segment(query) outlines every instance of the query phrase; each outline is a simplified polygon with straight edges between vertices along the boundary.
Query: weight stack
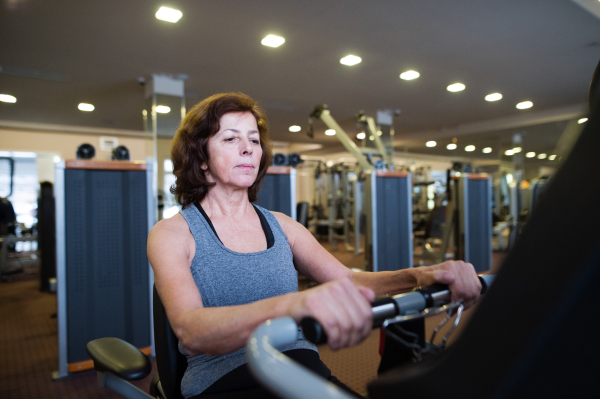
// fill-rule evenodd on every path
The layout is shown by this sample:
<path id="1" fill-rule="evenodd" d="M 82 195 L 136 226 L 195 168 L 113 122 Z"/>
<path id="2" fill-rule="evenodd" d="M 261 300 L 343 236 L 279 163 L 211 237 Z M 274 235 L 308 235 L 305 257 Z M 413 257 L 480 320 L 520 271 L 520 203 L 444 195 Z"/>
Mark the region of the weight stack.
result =
<path id="1" fill-rule="evenodd" d="M 57 292 L 59 339 L 59 369 L 54 378 L 62 378 L 73 372 L 94 367 L 85 350 L 87 342 L 102 337 L 114 337 L 121 338 L 149 354 L 153 345 L 151 329 L 151 288 L 153 281 L 146 253 L 146 246 L 151 217 L 148 207 L 150 173 L 146 164 L 122 161 L 105 161 L 79 160 L 61 162 L 56 165 L 55 191 L 56 205 L 57 277 Z"/>

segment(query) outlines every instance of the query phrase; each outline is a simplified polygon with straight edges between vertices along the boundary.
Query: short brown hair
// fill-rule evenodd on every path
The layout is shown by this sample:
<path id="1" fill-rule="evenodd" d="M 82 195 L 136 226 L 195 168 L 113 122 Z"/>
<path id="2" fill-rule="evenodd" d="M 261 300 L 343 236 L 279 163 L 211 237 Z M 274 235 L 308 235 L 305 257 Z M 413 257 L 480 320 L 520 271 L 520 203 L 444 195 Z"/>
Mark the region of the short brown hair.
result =
<path id="1" fill-rule="evenodd" d="M 251 112 L 256 119 L 259 132 L 262 155 L 256 180 L 248 189 L 249 200 L 253 202 L 257 200 L 257 192 L 271 162 L 272 154 L 272 145 L 268 135 L 268 123 L 265 113 L 251 97 L 241 93 L 220 93 L 207 98 L 194 106 L 187 114 L 181 123 L 172 142 L 171 153 L 171 159 L 173 163 L 173 173 L 176 177 L 176 182 L 170 189 L 171 193 L 176 195 L 178 203 L 184 208 L 195 202 L 201 202 L 206 195 L 210 186 L 215 184 L 208 181 L 201 166 L 209 161 L 208 140 L 220 130 L 220 120 L 223 115 L 233 112 Z"/>

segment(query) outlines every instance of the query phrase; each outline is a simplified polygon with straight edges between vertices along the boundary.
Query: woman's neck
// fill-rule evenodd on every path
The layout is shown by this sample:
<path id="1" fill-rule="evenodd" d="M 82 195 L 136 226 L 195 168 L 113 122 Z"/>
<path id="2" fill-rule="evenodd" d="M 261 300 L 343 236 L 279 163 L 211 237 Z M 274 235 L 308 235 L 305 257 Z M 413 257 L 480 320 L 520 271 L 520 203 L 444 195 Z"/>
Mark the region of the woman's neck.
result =
<path id="1" fill-rule="evenodd" d="M 217 186 L 212 186 L 209 190 L 205 197 L 200 203 L 205 212 L 211 219 L 220 217 L 233 218 L 240 218 L 245 215 L 248 211 L 253 211 L 253 208 L 249 200 L 247 189 L 230 191 L 224 190 Z"/>

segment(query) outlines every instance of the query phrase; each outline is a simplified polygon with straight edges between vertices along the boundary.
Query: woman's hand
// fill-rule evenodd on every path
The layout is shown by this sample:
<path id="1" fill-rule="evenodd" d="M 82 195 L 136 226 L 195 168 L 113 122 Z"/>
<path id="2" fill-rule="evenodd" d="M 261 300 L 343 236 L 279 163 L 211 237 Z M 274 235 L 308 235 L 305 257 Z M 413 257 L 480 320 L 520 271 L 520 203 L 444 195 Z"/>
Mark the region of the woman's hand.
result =
<path id="1" fill-rule="evenodd" d="M 461 261 L 448 261 L 437 265 L 418 267 L 413 269 L 415 273 L 417 286 L 429 286 L 437 283 L 448 285 L 451 292 L 451 301 L 455 302 L 462 299 L 465 304 L 465 308 L 468 308 L 475 304 L 480 295 L 482 287 L 478 277 L 472 264 Z"/>
<path id="2" fill-rule="evenodd" d="M 323 326 L 328 337 L 328 343 L 332 350 L 353 346 L 361 342 L 370 334 L 372 327 L 372 311 L 370 303 L 376 298 L 374 292 L 368 288 L 355 286 L 348 277 L 323 284 L 317 287 L 297 293 L 297 298 L 292 303 L 289 313 L 298 323 L 305 317 L 313 317 Z"/>

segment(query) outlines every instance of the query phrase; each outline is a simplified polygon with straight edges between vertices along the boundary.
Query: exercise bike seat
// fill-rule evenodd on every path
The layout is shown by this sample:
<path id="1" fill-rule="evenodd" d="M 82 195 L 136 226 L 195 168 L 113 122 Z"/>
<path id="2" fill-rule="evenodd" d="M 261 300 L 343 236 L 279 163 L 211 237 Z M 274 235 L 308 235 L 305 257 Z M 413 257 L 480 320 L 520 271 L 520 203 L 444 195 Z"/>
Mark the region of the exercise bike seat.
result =
<path id="1" fill-rule="evenodd" d="M 108 372 L 127 380 L 137 380 L 147 377 L 151 371 L 151 364 L 147 356 L 134 346 L 118 338 L 106 337 L 90 341 L 86 346 L 87 352 L 94 361 L 94 367 L 97 371 Z"/>

